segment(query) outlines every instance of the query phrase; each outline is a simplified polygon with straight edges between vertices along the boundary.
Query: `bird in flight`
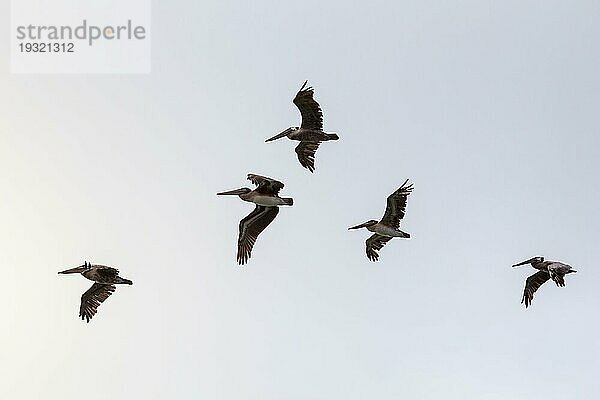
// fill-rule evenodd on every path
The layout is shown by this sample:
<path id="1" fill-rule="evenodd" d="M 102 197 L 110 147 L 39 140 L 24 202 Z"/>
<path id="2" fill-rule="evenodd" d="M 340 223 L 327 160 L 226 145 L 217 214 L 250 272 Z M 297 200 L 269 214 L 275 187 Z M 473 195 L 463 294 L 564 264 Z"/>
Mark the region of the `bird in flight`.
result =
<path id="1" fill-rule="evenodd" d="M 516 267 L 528 264 L 539 271 L 527 278 L 521 303 L 525 303 L 526 308 L 531 304 L 535 293 L 543 283 L 551 279 L 560 287 L 564 287 L 565 285 L 564 277 L 568 274 L 578 272 L 568 265 L 560 262 L 552 261 L 544 261 L 544 257 L 538 256 L 513 265 L 512 267 Z"/>
<path id="2" fill-rule="evenodd" d="M 84 265 L 63 271 L 58 274 L 68 274 L 79 273 L 88 279 L 94 281 L 94 284 L 82 295 L 81 300 L 79 316 L 88 323 L 97 312 L 97 310 L 101 303 L 105 301 L 116 289 L 116 284 L 122 284 L 133 285 L 132 281 L 127 279 L 121 278 L 117 269 L 102 265 L 98 265 L 85 262 Z"/>
<path id="3" fill-rule="evenodd" d="M 370 220 L 362 224 L 348 228 L 350 230 L 364 228 L 374 233 L 371 237 L 366 240 L 366 254 L 369 260 L 373 261 L 377 261 L 379 257 L 378 251 L 382 249 L 385 244 L 394 237 L 404 238 L 406 239 L 410 238 L 410 234 L 399 230 L 400 221 L 404 218 L 407 203 L 407 199 L 413 189 L 413 184 L 407 185 L 408 178 L 400 188 L 387 197 L 387 206 L 384 215 L 380 221 L 374 220 Z"/>
<path id="4" fill-rule="evenodd" d="M 238 264 L 244 265 L 251 256 L 252 249 L 259 235 L 275 218 L 279 211 L 278 206 L 285 205 L 291 206 L 293 203 L 293 198 L 283 198 L 279 196 L 279 192 L 284 186 L 284 184 L 274 179 L 254 174 L 248 174 L 247 179 L 257 186 L 254 190 L 247 188 L 242 188 L 224 192 L 217 193 L 217 195 L 238 195 L 242 200 L 256 204 L 255 209 L 239 222 L 239 229 L 237 255 Z"/>
<path id="5" fill-rule="evenodd" d="M 311 172 L 315 171 L 315 154 L 321 142 L 332 140 L 338 140 L 339 136 L 335 133 L 327 133 L 323 131 L 323 115 L 321 107 L 313 98 L 314 90 L 312 87 L 306 87 L 308 81 L 305 81 L 303 85 L 294 98 L 293 102 L 300 111 L 302 120 L 300 127 L 290 127 L 279 134 L 266 140 L 267 143 L 287 136 L 291 140 L 301 141 L 295 149 L 300 164 Z"/>

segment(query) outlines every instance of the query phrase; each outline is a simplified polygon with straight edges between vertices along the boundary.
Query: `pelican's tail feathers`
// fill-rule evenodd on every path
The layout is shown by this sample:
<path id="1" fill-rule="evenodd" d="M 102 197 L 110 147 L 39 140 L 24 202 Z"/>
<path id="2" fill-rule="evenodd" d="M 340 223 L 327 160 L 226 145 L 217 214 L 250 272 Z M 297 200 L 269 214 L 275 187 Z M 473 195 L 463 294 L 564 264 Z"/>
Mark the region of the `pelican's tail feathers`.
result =
<path id="1" fill-rule="evenodd" d="M 407 239 L 408 239 L 412 236 L 408 233 L 404 232 L 400 230 L 397 230 L 403 235 L 399 237 L 401 237 Z"/>

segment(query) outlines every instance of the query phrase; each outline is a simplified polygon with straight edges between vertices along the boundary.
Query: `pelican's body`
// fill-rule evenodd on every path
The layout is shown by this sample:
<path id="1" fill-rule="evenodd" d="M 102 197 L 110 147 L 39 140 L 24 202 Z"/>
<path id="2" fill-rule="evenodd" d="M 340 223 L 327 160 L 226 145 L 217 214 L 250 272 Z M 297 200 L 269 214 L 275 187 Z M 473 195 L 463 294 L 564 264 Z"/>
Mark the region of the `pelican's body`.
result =
<path id="1" fill-rule="evenodd" d="M 310 129 L 299 127 L 291 127 L 283 132 L 287 132 L 285 136 L 290 140 L 303 141 L 321 141 L 338 140 L 339 138 L 336 134 L 328 133 L 323 132 L 322 130 Z M 271 141 L 276 139 L 269 139 L 266 141 Z"/>
<path id="2" fill-rule="evenodd" d="M 284 205 L 293 205 L 293 198 L 283 198 L 278 195 L 279 191 L 284 187 L 284 184 L 271 178 L 268 178 L 253 174 L 248 174 L 248 180 L 257 185 L 256 189 L 252 190 L 248 188 L 242 188 L 224 192 L 217 193 L 217 195 L 236 195 L 244 201 L 253 203 L 259 206 L 270 207 Z"/>
<path id="3" fill-rule="evenodd" d="M 378 251 L 390 240 L 395 237 L 409 239 L 411 235 L 399 229 L 400 222 L 404 216 L 408 195 L 412 192 L 413 188 L 412 184 L 407 186 L 408 180 L 406 180 L 400 188 L 390 195 L 387 199 L 387 206 L 383 217 L 380 221 L 374 220 L 370 220 L 362 224 L 349 228 L 354 229 L 366 228 L 368 231 L 376 233 L 366 240 L 366 253 L 369 260 L 373 261 L 377 261 L 379 257 Z"/>
<path id="4" fill-rule="evenodd" d="M 242 200 L 256 204 L 262 206 L 270 206 L 291 205 L 290 200 L 286 198 L 282 198 L 276 195 L 265 195 L 257 193 L 256 190 L 254 190 L 246 194 L 238 195 Z"/>
<path id="5" fill-rule="evenodd" d="M 578 272 L 569 265 L 560 262 L 552 261 L 545 261 L 544 257 L 538 256 L 513 265 L 515 267 L 529 264 L 539 271 L 527 278 L 521 303 L 525 303 L 526 308 L 531 304 L 535 293 L 543 283 L 551 279 L 560 287 L 564 287 L 565 285 L 564 277 L 568 274 Z"/>
<path id="6" fill-rule="evenodd" d="M 391 226 L 386 225 L 380 222 L 366 227 L 368 231 L 376 233 L 380 235 L 393 238 L 394 237 L 410 238 L 410 235 L 402 231 Z"/>
<path id="7" fill-rule="evenodd" d="M 248 188 L 244 188 L 218 193 L 218 195 L 236 195 L 242 200 L 256 204 L 255 209 L 248 215 L 240 221 L 239 228 L 238 243 L 237 260 L 240 265 L 245 264 L 251 256 L 251 251 L 258 236 L 275 218 L 279 211 L 278 206 L 285 205 L 293 206 L 293 198 L 281 198 L 278 193 L 284 186 L 284 184 L 274 179 L 253 174 L 249 174 L 248 179 L 258 187 L 253 190 Z"/>
<path id="8" fill-rule="evenodd" d="M 85 261 L 84 265 L 74 268 L 59 272 L 59 274 L 68 274 L 79 273 L 86 278 L 95 282 L 82 296 L 79 316 L 84 319 L 89 323 L 90 319 L 96 314 L 98 306 L 110 296 L 117 288 L 113 285 L 122 284 L 133 285 L 132 281 L 127 279 L 121 278 L 117 269 L 102 265 L 92 264 Z"/>
<path id="9" fill-rule="evenodd" d="M 328 133 L 323 131 L 323 117 L 321 107 L 313 98 L 314 92 L 312 87 L 305 88 L 308 81 L 305 81 L 303 85 L 296 95 L 293 101 L 301 113 L 302 119 L 301 127 L 291 127 L 277 135 L 265 141 L 270 142 L 285 137 L 291 140 L 301 141 L 295 149 L 300 164 L 311 172 L 315 169 L 314 162 L 315 154 L 321 142 L 333 140 L 338 140 L 339 136 L 335 133 Z"/>

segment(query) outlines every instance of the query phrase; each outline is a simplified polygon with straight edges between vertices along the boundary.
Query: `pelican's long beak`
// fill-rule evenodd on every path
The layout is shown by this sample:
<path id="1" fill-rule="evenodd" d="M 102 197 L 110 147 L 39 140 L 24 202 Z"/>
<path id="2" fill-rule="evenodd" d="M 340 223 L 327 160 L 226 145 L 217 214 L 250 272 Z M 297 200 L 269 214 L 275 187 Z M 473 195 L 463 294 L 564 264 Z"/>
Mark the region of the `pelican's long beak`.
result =
<path id="1" fill-rule="evenodd" d="M 84 268 L 82 267 L 76 267 L 74 268 L 58 272 L 58 274 L 67 274 L 80 273 L 84 271 Z"/>
<path id="2" fill-rule="evenodd" d="M 244 189 L 236 189 L 234 190 L 217 193 L 217 195 L 238 195 L 246 193 L 246 190 Z"/>
<path id="3" fill-rule="evenodd" d="M 284 131 L 266 140 L 265 142 L 268 142 L 276 140 L 287 136 L 292 130 L 293 129 L 289 128 Z"/>
<path id="4" fill-rule="evenodd" d="M 516 267 L 524 265 L 529 264 L 533 261 L 533 257 L 532 259 L 529 259 L 525 261 L 512 265 L 512 267 Z"/>
<path id="5" fill-rule="evenodd" d="M 348 228 L 348 230 L 360 229 L 361 228 L 368 226 L 368 223 L 364 223 L 362 224 Z"/>

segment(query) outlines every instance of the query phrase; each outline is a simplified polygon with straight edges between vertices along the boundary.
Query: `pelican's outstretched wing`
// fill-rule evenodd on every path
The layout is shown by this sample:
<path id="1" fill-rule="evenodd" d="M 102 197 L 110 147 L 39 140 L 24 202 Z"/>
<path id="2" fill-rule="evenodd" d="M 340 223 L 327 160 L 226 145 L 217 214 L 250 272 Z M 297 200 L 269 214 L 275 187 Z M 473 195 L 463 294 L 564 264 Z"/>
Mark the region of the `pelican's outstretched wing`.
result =
<path id="1" fill-rule="evenodd" d="M 115 285 L 107 284 L 95 283 L 81 296 L 81 302 L 79 316 L 84 319 L 89 323 L 90 319 L 95 315 L 100 304 L 106 300 L 116 289 Z"/>
<path id="2" fill-rule="evenodd" d="M 285 187 L 283 183 L 274 179 L 254 174 L 248 174 L 247 179 L 257 186 L 256 192 L 263 194 L 272 194 L 277 195 L 282 188 Z"/>
<path id="3" fill-rule="evenodd" d="M 301 165 L 305 168 L 307 168 L 310 172 L 314 172 L 315 168 L 314 164 L 315 160 L 315 154 L 321 142 L 311 141 L 301 141 L 299 145 L 295 149 L 299 161 Z"/>
<path id="4" fill-rule="evenodd" d="M 393 238 L 388 237 L 377 234 L 375 234 L 366 240 L 366 253 L 369 260 L 373 261 L 377 261 L 379 257 L 378 251 L 382 249 L 387 242 Z"/>
<path id="5" fill-rule="evenodd" d="M 238 243 L 237 260 L 240 265 L 244 265 L 251 256 L 251 252 L 258 236 L 275 218 L 279 211 L 278 207 L 267 207 L 258 205 L 250 214 L 240 221 Z"/>
<path id="6" fill-rule="evenodd" d="M 381 220 L 384 225 L 391 226 L 397 229 L 399 228 L 400 220 L 404 219 L 408 195 L 413 191 L 413 184 L 407 185 L 409 179 L 407 179 L 402 186 L 390 195 L 387 199 L 387 206 L 384 215 Z"/>
<path id="7" fill-rule="evenodd" d="M 550 278 L 555 282 L 557 286 L 561 287 L 565 286 L 564 276 L 569 273 L 575 271 L 570 268 L 570 266 L 560 263 L 556 262 L 549 265 L 548 268 L 550 274 Z"/>
<path id="8" fill-rule="evenodd" d="M 301 128 L 319 131 L 323 131 L 323 117 L 321 107 L 313 98 L 314 93 L 314 89 L 311 87 L 306 88 L 307 82 L 306 80 L 303 85 L 295 97 L 293 101 L 299 110 L 302 118 Z"/>
<path id="9" fill-rule="evenodd" d="M 533 299 L 535 293 L 539 288 L 543 284 L 550 279 L 550 274 L 544 271 L 539 271 L 532 275 L 527 278 L 522 299 L 521 303 L 525 303 L 526 308 L 530 305 Z"/>

